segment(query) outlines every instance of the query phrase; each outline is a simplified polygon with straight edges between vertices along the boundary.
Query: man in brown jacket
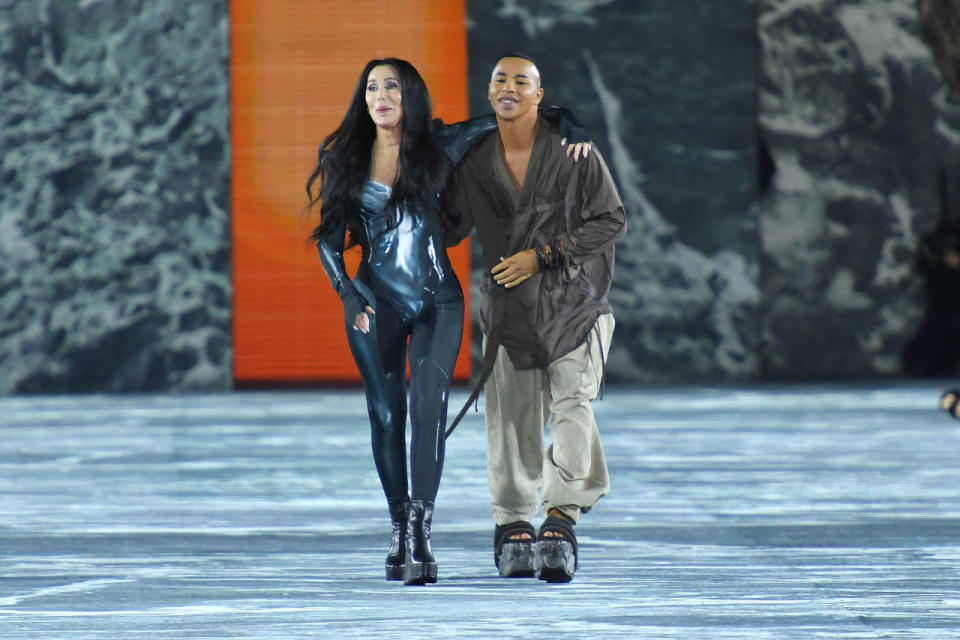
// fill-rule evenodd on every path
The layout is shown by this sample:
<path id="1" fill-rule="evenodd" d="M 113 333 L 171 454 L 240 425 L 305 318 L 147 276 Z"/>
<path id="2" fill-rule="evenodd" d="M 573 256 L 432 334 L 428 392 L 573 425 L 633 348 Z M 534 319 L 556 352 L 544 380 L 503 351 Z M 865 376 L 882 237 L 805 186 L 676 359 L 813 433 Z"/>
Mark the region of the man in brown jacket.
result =
<path id="1" fill-rule="evenodd" d="M 511 55 L 499 60 L 492 74 L 487 94 L 498 119 L 498 131 L 476 146 L 459 165 L 454 178 L 454 198 L 461 221 L 449 240 L 457 243 L 475 226 L 486 266 L 479 324 L 484 335 L 485 414 L 488 448 L 488 475 L 495 522 L 495 560 L 503 576 L 533 576 L 552 582 L 569 582 L 577 568 L 578 550 L 573 526 L 609 489 L 609 477 L 591 403 L 599 391 L 614 322 L 607 297 L 614 271 L 614 244 L 625 234 L 626 218 L 617 190 L 602 157 L 595 151 L 576 163 L 566 159 L 559 133 L 537 114 L 543 91 L 535 62 L 523 56 Z M 545 518 L 535 542 L 531 521 L 537 513 L 540 489 Z M 551 447 L 544 443 L 545 426 L 550 418 Z"/>

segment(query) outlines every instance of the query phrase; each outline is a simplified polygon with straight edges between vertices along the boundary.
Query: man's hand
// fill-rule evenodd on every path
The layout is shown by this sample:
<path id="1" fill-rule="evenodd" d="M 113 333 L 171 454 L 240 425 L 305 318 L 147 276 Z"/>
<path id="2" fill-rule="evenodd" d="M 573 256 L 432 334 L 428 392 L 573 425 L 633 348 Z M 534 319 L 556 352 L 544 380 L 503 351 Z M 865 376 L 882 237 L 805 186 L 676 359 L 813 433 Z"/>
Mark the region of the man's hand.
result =
<path id="1" fill-rule="evenodd" d="M 513 288 L 532 276 L 537 270 L 536 253 L 534 249 L 528 249 L 519 252 L 508 258 L 500 258 L 501 262 L 494 266 L 491 271 L 497 283 L 502 285 L 506 288 Z"/>
<path id="2" fill-rule="evenodd" d="M 582 142 L 567 146 L 566 153 L 568 157 L 572 154 L 575 162 L 581 157 L 586 158 L 593 144 L 589 142 Z M 564 138 L 560 141 L 561 145 L 566 145 L 568 139 Z"/>

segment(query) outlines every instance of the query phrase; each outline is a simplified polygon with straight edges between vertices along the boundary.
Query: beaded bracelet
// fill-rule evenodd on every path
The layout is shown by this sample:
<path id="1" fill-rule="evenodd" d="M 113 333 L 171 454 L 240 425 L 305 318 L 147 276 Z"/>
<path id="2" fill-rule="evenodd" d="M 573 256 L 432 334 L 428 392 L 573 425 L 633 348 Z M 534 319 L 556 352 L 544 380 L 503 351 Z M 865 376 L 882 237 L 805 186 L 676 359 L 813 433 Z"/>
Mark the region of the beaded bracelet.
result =
<path id="1" fill-rule="evenodd" d="M 551 269 L 555 267 L 551 245 L 547 244 L 541 248 L 542 252 L 544 255 L 544 261 L 546 265 L 546 268 Z"/>
<path id="2" fill-rule="evenodd" d="M 537 267 L 538 271 L 543 271 L 547 269 L 547 260 L 544 254 L 544 248 L 539 245 L 535 247 L 535 255 Z"/>
<path id="3" fill-rule="evenodd" d="M 554 240 L 549 243 L 551 250 L 551 255 L 552 263 L 551 268 L 557 269 L 562 267 L 564 262 L 565 256 L 563 252 L 561 244 L 559 240 Z"/>

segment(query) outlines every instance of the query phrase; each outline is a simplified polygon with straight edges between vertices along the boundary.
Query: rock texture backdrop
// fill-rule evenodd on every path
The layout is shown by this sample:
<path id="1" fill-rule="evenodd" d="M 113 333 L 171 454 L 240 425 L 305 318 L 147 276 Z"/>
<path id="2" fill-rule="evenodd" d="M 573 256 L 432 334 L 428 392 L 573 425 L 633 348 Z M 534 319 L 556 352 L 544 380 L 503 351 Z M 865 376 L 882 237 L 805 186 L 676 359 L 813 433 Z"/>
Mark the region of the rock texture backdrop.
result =
<path id="1" fill-rule="evenodd" d="M 38 1 L 0 0 L 0 303 L 0 393 L 23 392 L 228 389 L 231 384 L 231 296 L 228 210 L 229 184 L 227 2 L 128 2 L 124 0 Z"/>
<path id="2" fill-rule="evenodd" d="M 960 106 L 949 93 L 921 35 L 914 0 L 750 0 L 690 3 L 599 0 L 472 0 L 468 1 L 471 112 L 487 112 L 485 85 L 498 54 L 520 49 L 540 62 L 549 102 L 568 106 L 581 118 L 616 176 L 629 216 L 629 234 L 619 247 L 613 300 L 619 325 L 607 371 L 610 382 L 852 378 L 898 375 L 901 350 L 917 329 L 923 311 L 923 282 L 913 263 L 919 238 L 934 227 L 943 205 L 937 183 L 945 174 L 953 208 L 960 200 Z M 22 392 L 228 389 L 232 382 L 229 184 L 227 1 L 0 0 L 0 394 Z"/>
<path id="3" fill-rule="evenodd" d="M 923 311 L 922 280 L 913 262 L 919 238 L 935 226 L 941 206 L 937 177 L 946 175 L 950 191 L 960 182 L 960 105 L 952 101 L 921 34 L 914 0 L 762 0 L 758 3 L 760 126 L 770 162 L 761 207 L 763 350 L 763 378 L 809 378 L 872 377 L 900 373 L 900 351 L 916 329 Z"/>
<path id="4" fill-rule="evenodd" d="M 607 368 L 610 382 L 749 379 L 758 373 L 759 250 L 756 225 L 757 163 L 755 56 L 755 11 L 751 2 L 676 3 L 669 0 L 638 2 L 537 0 L 532 1 L 469 1 L 470 113 L 490 111 L 485 89 L 498 56 L 517 50 L 533 57 L 542 71 L 546 103 L 571 107 L 597 143 L 618 183 L 628 215 L 628 235 L 617 247 L 615 285 L 609 297 L 616 311 L 617 328 Z"/>
<path id="5" fill-rule="evenodd" d="M 611 2 L 486 0 L 469 2 L 471 111 L 486 110 L 485 84 L 496 56 L 518 49 L 536 58 L 544 73 L 547 101 L 572 107 L 585 123 L 616 176 L 630 218 L 628 235 L 618 249 L 617 277 L 611 296 L 619 325 L 607 372 L 613 381 L 866 378 L 899 374 L 901 349 L 916 331 L 923 312 L 922 279 L 914 264 L 918 239 L 933 228 L 942 205 L 937 183 L 942 173 L 954 194 L 960 181 L 960 116 L 922 39 L 914 0 L 765 0 L 731 3 Z"/>

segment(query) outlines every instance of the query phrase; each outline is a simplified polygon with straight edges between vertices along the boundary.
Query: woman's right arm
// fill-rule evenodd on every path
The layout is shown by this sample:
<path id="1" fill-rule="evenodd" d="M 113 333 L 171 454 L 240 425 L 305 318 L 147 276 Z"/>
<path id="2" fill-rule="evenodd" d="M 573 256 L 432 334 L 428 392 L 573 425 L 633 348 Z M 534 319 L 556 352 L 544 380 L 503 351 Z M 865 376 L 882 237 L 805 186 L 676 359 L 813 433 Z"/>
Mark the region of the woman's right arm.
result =
<path id="1" fill-rule="evenodd" d="M 346 221 L 342 220 L 336 229 L 318 239 L 317 246 L 322 265 L 343 305 L 346 318 L 353 320 L 353 327 L 365 332 L 369 325 L 364 312 L 374 313 L 347 275 L 343 254 L 343 249 L 346 230 Z M 365 318 L 358 318 L 362 314 Z"/>
<path id="2" fill-rule="evenodd" d="M 493 112 L 461 122 L 447 124 L 438 118 L 433 120 L 432 127 L 434 135 L 453 166 L 457 166 L 469 151 L 488 135 L 498 128 L 496 116 Z M 575 160 L 581 153 L 585 157 L 590 147 L 590 140 L 585 130 L 571 111 L 558 105 L 539 106 L 539 113 L 553 126 L 557 128 L 561 135 L 569 145 L 567 153 L 573 152 Z"/>
<path id="3" fill-rule="evenodd" d="M 433 131 L 438 143 L 445 153 L 453 166 L 457 165 L 472 147 L 490 133 L 498 128 L 496 117 L 491 111 L 491 113 L 464 121 L 450 124 L 446 124 L 439 118 L 433 120 L 432 125 Z"/>

